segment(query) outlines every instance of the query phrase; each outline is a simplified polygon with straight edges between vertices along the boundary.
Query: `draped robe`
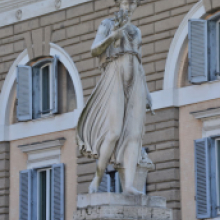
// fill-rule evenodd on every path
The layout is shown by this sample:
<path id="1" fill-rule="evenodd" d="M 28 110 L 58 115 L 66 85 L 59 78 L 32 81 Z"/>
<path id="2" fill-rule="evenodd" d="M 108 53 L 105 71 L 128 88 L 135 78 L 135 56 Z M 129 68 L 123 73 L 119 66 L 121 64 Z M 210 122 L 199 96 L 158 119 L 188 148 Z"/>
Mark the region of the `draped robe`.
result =
<path id="1" fill-rule="evenodd" d="M 100 151 L 103 142 L 112 128 L 110 125 L 112 117 L 117 116 L 118 122 L 113 129 L 119 133 L 119 137 L 115 145 L 114 151 L 111 157 L 111 162 L 123 166 L 124 156 L 124 152 L 128 143 L 131 141 L 135 141 L 137 149 L 139 153 L 139 162 L 141 158 L 142 138 L 144 131 L 144 127 L 146 111 L 146 104 L 151 105 L 151 98 L 147 86 L 144 72 L 141 61 L 141 32 L 135 25 L 129 24 L 124 31 L 122 39 L 118 40 L 118 43 L 113 42 L 99 58 L 100 66 L 102 72 L 101 77 L 86 104 L 80 116 L 77 128 L 77 139 L 80 150 L 82 154 L 90 158 L 99 159 Z M 101 24 L 98 30 L 95 41 L 96 42 L 103 40 L 110 34 L 114 27 L 114 19 L 105 19 Z"/>

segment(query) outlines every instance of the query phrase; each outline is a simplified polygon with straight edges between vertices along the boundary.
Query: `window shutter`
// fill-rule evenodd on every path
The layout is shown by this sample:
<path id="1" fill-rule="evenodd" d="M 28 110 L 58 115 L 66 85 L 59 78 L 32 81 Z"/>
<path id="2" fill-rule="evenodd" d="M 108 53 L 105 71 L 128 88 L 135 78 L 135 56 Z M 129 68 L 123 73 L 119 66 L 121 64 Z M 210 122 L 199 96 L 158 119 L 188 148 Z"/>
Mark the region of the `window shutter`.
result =
<path id="1" fill-rule="evenodd" d="M 27 121 L 32 119 L 32 71 L 31 67 L 27 66 L 18 66 L 17 69 L 17 117 L 18 121 Z"/>
<path id="2" fill-rule="evenodd" d="M 36 119 L 41 117 L 40 108 L 40 100 L 41 102 L 40 97 L 40 69 L 38 65 L 34 65 L 32 69 L 33 73 L 33 118 Z"/>
<path id="3" fill-rule="evenodd" d="M 205 139 L 200 139 L 195 141 L 195 173 L 196 193 L 196 211 L 197 217 L 198 219 L 209 218 L 211 217 L 211 205 L 210 184 L 210 158 L 209 160 L 210 154 L 210 149 L 207 138 L 203 138 Z"/>
<path id="4" fill-rule="evenodd" d="M 53 106 L 52 113 L 58 113 L 58 58 L 59 57 L 55 56 L 52 63 L 52 78 L 53 86 L 52 90 L 53 90 L 52 94 L 53 102 Z"/>
<path id="5" fill-rule="evenodd" d="M 50 219 L 57 220 L 64 220 L 64 164 L 56 164 L 52 166 L 52 195 L 51 212 L 52 218 Z"/>
<path id="6" fill-rule="evenodd" d="M 110 183 L 111 179 L 110 181 L 110 175 L 109 175 L 105 173 L 104 174 L 102 180 L 99 187 L 98 192 L 110 192 Z"/>
<path id="7" fill-rule="evenodd" d="M 209 43 L 209 47 L 210 49 L 208 55 L 209 55 L 209 59 L 210 79 L 212 81 L 217 79 L 216 73 L 217 71 L 217 61 L 216 57 L 218 56 L 217 53 L 217 49 L 216 51 L 217 46 L 216 35 L 217 37 L 216 22 L 217 21 L 208 21 L 208 25 Z"/>
<path id="8" fill-rule="evenodd" d="M 189 81 L 193 83 L 197 84 L 208 81 L 208 34 L 207 21 L 198 19 L 196 20 L 192 19 L 194 20 L 189 20 L 189 33 L 188 31 L 189 47 L 188 55 L 189 61 L 189 71 L 188 69 L 189 77 Z"/>
<path id="9" fill-rule="evenodd" d="M 32 219 L 30 220 L 37 220 L 37 190 L 38 186 L 37 177 L 37 171 L 36 169 L 32 169 L 32 209 L 31 214 L 32 212 Z"/>
<path id="10" fill-rule="evenodd" d="M 32 214 L 32 207 L 31 209 L 32 203 L 32 195 L 31 197 L 32 189 L 32 179 L 31 170 L 25 170 L 20 172 L 20 178 L 19 183 L 20 181 L 19 188 L 20 193 L 19 196 L 19 220 L 32 220 L 31 216 Z"/>

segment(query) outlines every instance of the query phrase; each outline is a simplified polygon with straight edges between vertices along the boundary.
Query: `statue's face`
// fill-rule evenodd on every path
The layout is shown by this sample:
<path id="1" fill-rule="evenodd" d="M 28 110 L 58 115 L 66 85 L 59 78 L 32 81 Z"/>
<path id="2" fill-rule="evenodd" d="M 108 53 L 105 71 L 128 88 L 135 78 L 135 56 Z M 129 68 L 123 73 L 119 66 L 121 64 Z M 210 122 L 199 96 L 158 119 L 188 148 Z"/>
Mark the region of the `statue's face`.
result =
<path id="1" fill-rule="evenodd" d="M 120 5 L 120 9 L 122 9 L 124 11 L 128 10 L 126 11 L 128 11 L 128 15 L 130 18 L 137 7 L 137 0 L 121 0 Z"/>

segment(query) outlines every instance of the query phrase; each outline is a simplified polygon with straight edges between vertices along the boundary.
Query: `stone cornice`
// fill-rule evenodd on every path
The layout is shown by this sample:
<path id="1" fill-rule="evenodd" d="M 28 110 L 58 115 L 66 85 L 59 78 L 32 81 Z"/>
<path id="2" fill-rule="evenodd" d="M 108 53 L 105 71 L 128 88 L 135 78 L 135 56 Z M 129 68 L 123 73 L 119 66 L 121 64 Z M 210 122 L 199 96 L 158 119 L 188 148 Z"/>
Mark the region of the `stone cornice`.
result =
<path id="1" fill-rule="evenodd" d="M 55 11 L 60 10 L 90 1 L 92 0 L 2 0 L 4 1 L 0 1 L 0 21 L 1 19 L 0 27 L 8 25 L 22 21 L 35 17 L 47 14 Z"/>
<path id="2" fill-rule="evenodd" d="M 48 141 L 36 143 L 28 144 L 30 145 L 21 145 L 17 147 L 23 151 L 21 152 L 28 153 L 35 151 L 48 149 L 55 148 L 59 148 L 63 146 L 65 142 L 65 139 L 64 138 L 60 138 L 60 139 Z"/>
<path id="3" fill-rule="evenodd" d="M 197 119 L 205 120 L 213 117 L 220 117 L 220 108 L 212 108 L 214 109 L 209 109 L 202 111 L 195 112 L 191 112 L 192 115 Z"/>

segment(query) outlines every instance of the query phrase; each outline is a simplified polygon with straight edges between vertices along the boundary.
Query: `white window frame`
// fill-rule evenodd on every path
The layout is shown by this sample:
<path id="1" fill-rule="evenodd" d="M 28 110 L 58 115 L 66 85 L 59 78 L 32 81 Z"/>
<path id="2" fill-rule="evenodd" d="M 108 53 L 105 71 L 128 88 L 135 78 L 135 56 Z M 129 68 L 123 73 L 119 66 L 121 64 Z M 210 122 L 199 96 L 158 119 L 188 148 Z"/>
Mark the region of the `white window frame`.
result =
<path id="1" fill-rule="evenodd" d="M 53 105 L 52 95 L 53 91 L 52 74 L 52 64 L 50 63 L 46 63 L 46 64 L 40 67 L 40 101 L 39 99 L 40 103 L 41 117 L 41 118 L 50 116 L 52 114 L 51 110 Z M 50 84 L 50 112 L 48 113 L 42 113 L 43 109 L 42 111 L 42 95 L 43 97 L 42 91 L 43 93 L 42 84 L 42 69 L 46 67 L 47 66 L 49 66 L 49 70 Z"/>
<path id="2" fill-rule="evenodd" d="M 50 191 L 51 193 L 51 189 L 50 185 L 51 187 L 50 175 L 52 171 L 52 169 L 50 168 L 43 168 L 45 169 L 41 169 L 37 170 L 37 220 L 40 220 L 39 211 L 40 213 L 40 203 L 39 205 L 40 199 L 39 195 L 40 191 L 40 173 L 44 171 L 46 171 L 46 177 L 47 181 L 46 190 L 46 220 L 50 220 L 51 214 L 51 198 Z"/>

